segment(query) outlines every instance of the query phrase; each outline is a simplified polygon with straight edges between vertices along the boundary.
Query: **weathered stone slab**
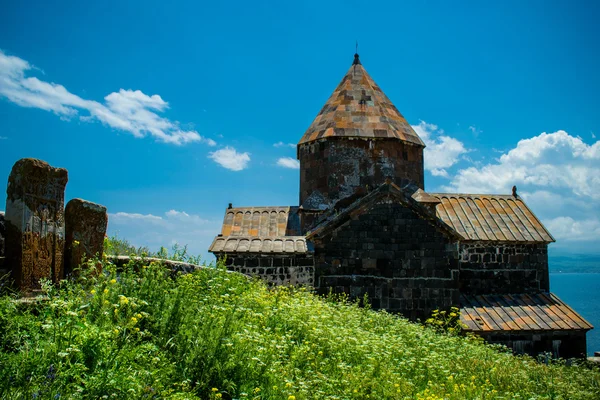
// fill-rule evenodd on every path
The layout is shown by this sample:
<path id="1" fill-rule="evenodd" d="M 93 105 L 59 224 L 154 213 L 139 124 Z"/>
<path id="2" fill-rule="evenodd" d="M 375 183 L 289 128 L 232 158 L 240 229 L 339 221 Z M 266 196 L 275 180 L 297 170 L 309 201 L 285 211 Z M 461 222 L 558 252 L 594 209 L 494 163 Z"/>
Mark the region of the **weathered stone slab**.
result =
<path id="1" fill-rule="evenodd" d="M 65 226 L 66 232 L 65 237 L 66 241 L 65 248 L 65 274 L 69 275 L 80 265 L 82 258 L 88 259 L 96 256 L 101 257 L 103 252 L 103 244 L 108 222 L 107 210 L 104 206 L 84 200 L 76 198 L 69 201 L 66 206 L 65 213 Z"/>
<path id="2" fill-rule="evenodd" d="M 5 255 L 5 217 L 4 212 L 0 212 L 0 257 L 4 257 Z"/>
<path id="3" fill-rule="evenodd" d="M 6 266 L 11 269 L 15 283 L 24 292 L 40 289 L 40 278 L 46 278 L 56 282 L 63 278 L 64 224 L 64 191 L 69 177 L 66 169 L 52 167 L 47 163 L 37 159 L 27 158 L 17 161 L 13 166 L 8 182 L 5 218 L 6 230 Z"/>

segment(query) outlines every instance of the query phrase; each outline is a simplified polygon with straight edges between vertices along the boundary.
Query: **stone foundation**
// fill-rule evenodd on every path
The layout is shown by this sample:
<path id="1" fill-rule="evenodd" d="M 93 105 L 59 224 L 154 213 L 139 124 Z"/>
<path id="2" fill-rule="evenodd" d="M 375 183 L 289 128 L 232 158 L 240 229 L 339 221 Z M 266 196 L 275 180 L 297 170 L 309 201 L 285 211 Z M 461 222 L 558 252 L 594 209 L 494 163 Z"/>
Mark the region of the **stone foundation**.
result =
<path id="1" fill-rule="evenodd" d="M 527 354 L 533 356 L 546 352 L 551 354 L 554 358 L 580 358 L 586 356 L 586 331 L 547 331 L 539 332 L 525 331 L 515 332 L 516 333 L 506 332 L 476 333 L 490 343 L 502 344 L 508 347 L 516 354 Z"/>
<path id="2" fill-rule="evenodd" d="M 274 255 L 270 256 L 262 255 L 243 255 L 237 254 L 233 256 L 226 257 L 226 265 L 228 270 L 238 272 L 246 275 L 259 277 L 271 285 L 293 285 L 314 286 L 314 261 L 311 255 Z"/>

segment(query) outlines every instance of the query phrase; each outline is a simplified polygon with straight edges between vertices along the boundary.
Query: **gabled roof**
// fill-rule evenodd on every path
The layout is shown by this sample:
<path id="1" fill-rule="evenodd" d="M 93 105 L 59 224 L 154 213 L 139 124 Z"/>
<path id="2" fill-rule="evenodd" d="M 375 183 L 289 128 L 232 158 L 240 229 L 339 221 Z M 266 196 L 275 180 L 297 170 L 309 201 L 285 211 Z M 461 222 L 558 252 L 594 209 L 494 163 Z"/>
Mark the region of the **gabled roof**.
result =
<path id="1" fill-rule="evenodd" d="M 467 326 L 464 330 L 478 332 L 519 331 L 574 330 L 591 330 L 593 326 L 552 293 L 540 293 L 536 294 L 488 295 L 475 296 L 469 295 L 460 295 L 461 322 Z"/>
<path id="2" fill-rule="evenodd" d="M 439 218 L 463 236 L 465 240 L 488 241 L 524 242 L 536 243 L 537 242 L 548 243 L 556 241 L 551 235 L 536 216 L 531 211 L 520 197 L 509 195 L 459 194 L 429 193 L 441 201 L 436 207 L 436 212 Z"/>
<path id="3" fill-rule="evenodd" d="M 361 64 L 356 53 L 354 63 L 323 107 L 320 112 L 300 140 L 299 145 L 317 140 L 331 137 L 380 138 L 398 139 L 419 146 L 425 146 L 422 141 L 406 120 L 370 76 Z"/>
<path id="4" fill-rule="evenodd" d="M 300 223 L 298 213 L 298 207 L 284 207 L 274 206 L 270 207 L 232 207 L 226 209 L 221 234 L 216 237 L 210 247 L 208 252 L 219 253 L 250 253 L 285 254 L 303 254 L 311 251 L 304 237 L 300 235 Z"/>
<path id="5" fill-rule="evenodd" d="M 238 207 L 226 209 L 221 234 L 223 236 L 257 236 L 264 237 L 285 236 L 287 235 L 296 236 L 300 235 L 300 225 L 299 218 L 297 213 L 298 207 L 282 206 L 273 206 L 269 207 Z"/>
<path id="6" fill-rule="evenodd" d="M 422 218 L 427 220 L 438 229 L 443 232 L 449 237 L 459 240 L 463 237 L 440 219 L 429 209 L 413 197 L 419 197 L 424 196 L 428 201 L 430 198 L 425 192 L 417 190 L 417 186 L 411 185 L 401 188 L 388 180 L 383 184 L 368 194 L 360 198 L 343 210 L 336 210 L 335 208 L 326 215 L 321 223 L 320 223 L 305 236 L 310 240 L 315 237 L 322 237 L 340 226 L 353 216 L 367 212 L 373 203 L 378 200 L 385 197 L 391 197 L 398 201 L 415 212 Z"/>
<path id="7" fill-rule="evenodd" d="M 218 253 L 251 253 L 274 254 L 304 254 L 312 251 L 312 248 L 308 245 L 304 236 L 259 237 L 253 236 L 244 237 L 240 236 L 233 236 L 225 237 L 217 236 L 209 248 L 209 252 Z"/>

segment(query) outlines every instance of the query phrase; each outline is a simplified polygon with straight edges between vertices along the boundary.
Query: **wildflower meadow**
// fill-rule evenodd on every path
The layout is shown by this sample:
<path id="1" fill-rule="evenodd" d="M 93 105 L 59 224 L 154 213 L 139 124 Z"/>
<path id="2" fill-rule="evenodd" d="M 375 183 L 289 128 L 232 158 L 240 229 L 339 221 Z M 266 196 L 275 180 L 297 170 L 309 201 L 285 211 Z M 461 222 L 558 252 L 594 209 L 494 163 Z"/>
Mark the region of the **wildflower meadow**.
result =
<path id="1" fill-rule="evenodd" d="M 486 345 L 480 340 L 442 331 L 434 326 L 423 326 L 384 312 L 377 312 L 341 296 L 318 297 L 305 288 L 269 288 L 261 282 L 227 271 L 221 265 L 187 274 L 174 273 L 157 262 L 134 261 L 119 271 L 108 261 L 91 260 L 89 266 L 103 263 L 103 274 L 81 271 L 78 278 L 64 281 L 59 287 L 45 283 L 43 299 L 25 302 L 6 290 L 0 297 L 0 399 L 129 399 L 285 399 L 593 399 L 600 398 L 600 370 L 588 365 L 568 365 L 563 361 L 541 363 L 529 357 L 514 356 L 501 347 Z"/>

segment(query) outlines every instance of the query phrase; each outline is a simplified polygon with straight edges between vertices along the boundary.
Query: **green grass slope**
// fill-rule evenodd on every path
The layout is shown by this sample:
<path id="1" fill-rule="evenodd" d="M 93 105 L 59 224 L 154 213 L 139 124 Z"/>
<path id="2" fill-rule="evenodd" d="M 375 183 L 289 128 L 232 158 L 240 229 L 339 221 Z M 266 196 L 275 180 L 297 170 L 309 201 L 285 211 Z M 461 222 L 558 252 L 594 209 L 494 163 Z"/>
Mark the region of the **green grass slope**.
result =
<path id="1" fill-rule="evenodd" d="M 59 288 L 47 287 L 48 300 L 35 305 L 18 303 L 12 295 L 0 296 L 0 399 L 130 398 L 283 399 L 589 399 L 600 398 L 600 374 L 598 370 L 556 364 L 544 365 L 526 357 L 515 357 L 476 340 L 444 335 L 384 312 L 375 312 L 338 299 L 322 299 L 302 289 L 279 288 L 270 290 L 261 283 L 217 268 L 174 277 L 159 265 L 132 264 L 119 274 L 106 262 L 103 275 L 82 277 L 79 282 L 66 282 Z"/>

